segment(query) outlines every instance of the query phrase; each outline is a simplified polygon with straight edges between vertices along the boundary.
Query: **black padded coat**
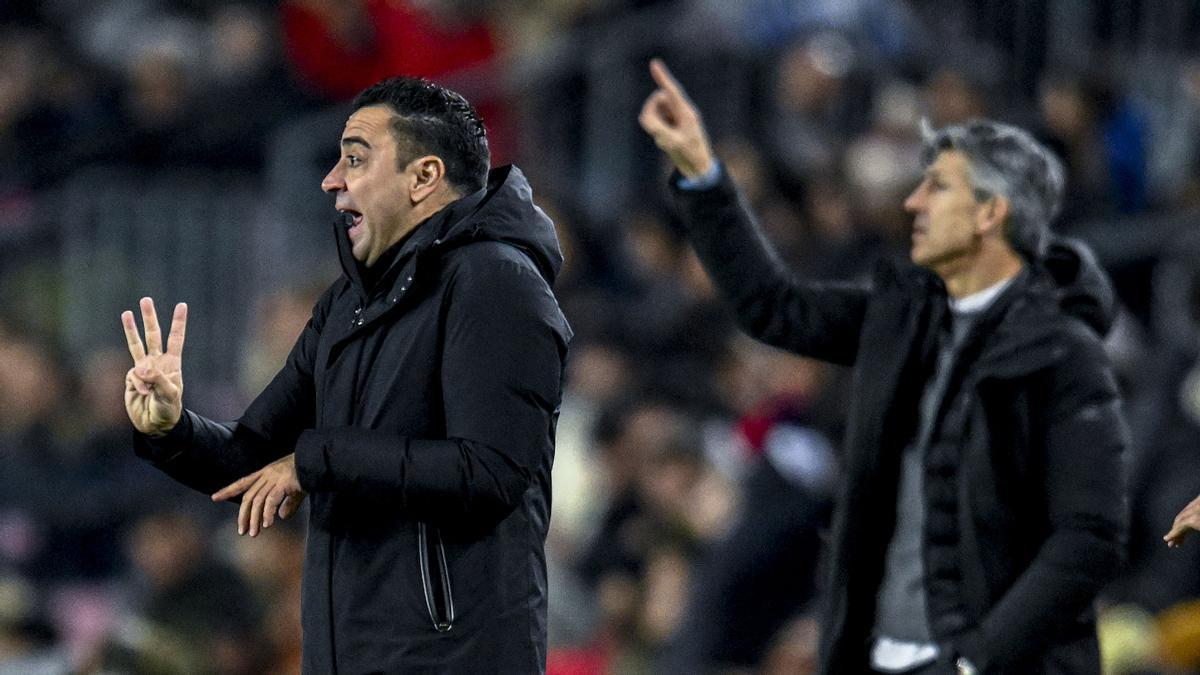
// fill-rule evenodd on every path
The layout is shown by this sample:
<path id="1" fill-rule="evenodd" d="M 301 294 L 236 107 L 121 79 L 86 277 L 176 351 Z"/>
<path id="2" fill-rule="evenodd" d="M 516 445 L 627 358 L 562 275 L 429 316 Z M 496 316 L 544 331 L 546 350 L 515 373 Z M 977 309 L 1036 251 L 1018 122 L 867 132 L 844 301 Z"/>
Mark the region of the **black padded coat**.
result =
<path id="1" fill-rule="evenodd" d="M 1114 301 L 1109 283 L 1086 250 L 1060 241 L 1038 265 L 1029 265 L 976 323 L 961 352 L 936 418 L 925 462 L 924 574 L 931 634 L 943 645 L 946 673 L 955 655 L 967 655 L 984 674 L 1100 673 L 1093 604 L 1096 594 L 1118 573 L 1128 524 L 1122 456 L 1127 440 L 1115 380 L 1100 341 L 1112 321 Z M 841 482 L 830 540 L 822 621 L 821 672 L 828 675 L 860 673 L 867 669 L 877 592 L 894 523 L 901 454 L 916 432 L 920 397 L 936 359 L 938 334 L 948 314 L 946 290 L 937 276 L 906 261 L 880 262 L 871 284 L 814 284 L 791 279 L 771 252 L 728 176 L 709 190 L 679 190 L 676 175 L 674 195 L 697 252 L 748 333 L 773 345 L 854 368 Z"/>
<path id="2" fill-rule="evenodd" d="M 302 606 L 304 672 L 312 674 L 415 673 L 537 673 L 545 670 L 547 601 L 544 544 L 549 519 L 552 459 L 564 361 L 571 332 L 550 288 L 563 260 L 552 223 L 533 202 L 530 187 L 518 168 L 494 169 L 486 189 L 455 202 L 420 225 L 401 246 L 380 281 L 365 287 L 342 227 L 336 235 L 344 273 L 322 296 L 283 368 L 235 424 L 218 424 L 191 412 L 165 439 L 136 438 L 137 452 L 180 481 L 208 494 L 294 450 L 299 481 L 310 496 Z"/>

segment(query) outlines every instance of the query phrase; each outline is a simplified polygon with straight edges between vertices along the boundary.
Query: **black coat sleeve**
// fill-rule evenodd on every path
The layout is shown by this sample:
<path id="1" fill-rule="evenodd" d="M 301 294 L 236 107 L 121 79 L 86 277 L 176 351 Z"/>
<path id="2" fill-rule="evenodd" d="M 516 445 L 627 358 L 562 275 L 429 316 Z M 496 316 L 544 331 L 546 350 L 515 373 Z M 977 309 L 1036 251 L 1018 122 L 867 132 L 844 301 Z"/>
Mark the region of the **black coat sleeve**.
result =
<path id="1" fill-rule="evenodd" d="M 720 182 L 710 189 L 694 190 L 679 188 L 677 173 L 671 183 L 676 204 L 698 256 L 724 297 L 733 305 L 739 323 L 748 334 L 767 343 L 799 354 L 846 365 L 854 364 L 860 335 L 870 290 L 849 284 L 803 282 L 793 279 L 764 237 L 752 214 L 729 177 L 723 174 Z"/>
<path id="2" fill-rule="evenodd" d="M 301 485 L 309 492 L 330 491 L 398 505 L 409 515 L 428 522 L 486 526 L 503 518 L 518 505 L 537 476 L 547 481 L 553 452 L 553 437 L 569 330 L 547 285 L 531 267 L 510 259 L 470 255 L 453 277 L 444 308 L 444 338 L 441 361 L 441 381 L 446 439 L 418 439 L 391 432 L 356 428 L 304 431 L 297 444 L 296 461 Z"/>
<path id="3" fill-rule="evenodd" d="M 1101 590 L 1116 576 L 1122 563 L 1129 521 L 1123 456 L 1129 436 L 1121 413 L 1117 386 L 1101 344 L 1093 337 L 1079 339 L 1067 349 L 1067 357 L 1043 374 L 1035 386 L 1044 394 L 1036 398 L 1042 423 L 1036 429 L 1044 437 L 1043 484 L 1038 486 L 1047 509 L 1049 533 L 1031 563 L 993 607 L 977 630 L 967 635 L 958 648 L 986 673 L 989 666 L 1009 666 L 1077 627 Z"/>
<path id="4" fill-rule="evenodd" d="M 155 438 L 134 432 L 135 453 L 182 484 L 204 493 L 211 494 L 290 452 L 301 430 L 315 425 L 315 403 L 312 369 L 323 316 L 322 303 L 318 303 L 313 315 L 291 351 L 284 367 L 253 402 L 237 423 L 218 423 L 186 409 L 179 422 L 165 437 Z"/>

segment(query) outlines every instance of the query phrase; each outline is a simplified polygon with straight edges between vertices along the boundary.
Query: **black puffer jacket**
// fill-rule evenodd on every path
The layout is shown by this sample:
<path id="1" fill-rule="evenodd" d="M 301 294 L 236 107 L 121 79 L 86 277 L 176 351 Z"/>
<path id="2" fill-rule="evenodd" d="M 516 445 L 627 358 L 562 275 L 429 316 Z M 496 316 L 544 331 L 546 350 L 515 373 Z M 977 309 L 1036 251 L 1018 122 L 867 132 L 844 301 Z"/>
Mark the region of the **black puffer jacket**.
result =
<path id="1" fill-rule="evenodd" d="M 191 412 L 163 441 L 138 440 L 137 452 L 177 479 L 208 494 L 294 449 L 299 478 L 310 504 L 302 609 L 304 671 L 315 674 L 452 672 L 537 673 L 546 669 L 546 572 L 544 545 L 549 520 L 551 466 L 564 360 L 571 333 L 550 288 L 562 260 L 552 222 L 533 204 L 530 187 L 518 168 L 494 169 L 486 190 L 457 201 L 425 222 L 407 239 L 380 280 L 365 289 L 343 230 L 336 235 L 345 274 L 322 296 L 283 369 L 235 425 L 219 425 Z"/>
<path id="2" fill-rule="evenodd" d="M 924 567 L 930 629 L 947 653 L 967 655 L 984 673 L 1100 673 L 1092 601 L 1118 570 L 1127 523 L 1122 460 L 1127 435 L 1118 407 L 1118 391 L 1099 338 L 1112 320 L 1113 296 L 1106 280 L 1086 251 L 1059 243 L 1040 267 L 1027 269 L 982 316 L 969 336 L 938 413 L 925 463 Z M 936 357 L 936 335 L 948 312 L 945 288 L 934 274 L 905 262 L 881 262 L 871 286 L 807 284 L 791 280 L 770 252 L 728 178 L 705 191 L 674 191 L 699 255 L 750 335 L 795 352 L 855 367 L 843 471 L 830 546 L 820 671 L 829 675 L 865 672 L 883 563 L 894 525 L 900 456 L 915 433 L 920 398 Z"/>

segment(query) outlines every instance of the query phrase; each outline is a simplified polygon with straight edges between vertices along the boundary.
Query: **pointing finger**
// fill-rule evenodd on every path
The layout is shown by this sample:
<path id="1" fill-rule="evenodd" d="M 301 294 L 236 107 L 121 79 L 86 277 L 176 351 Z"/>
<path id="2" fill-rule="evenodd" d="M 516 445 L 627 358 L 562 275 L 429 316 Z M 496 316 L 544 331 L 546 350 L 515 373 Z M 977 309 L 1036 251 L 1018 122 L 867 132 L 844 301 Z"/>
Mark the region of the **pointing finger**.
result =
<path id="1" fill-rule="evenodd" d="M 178 303 L 175 307 L 167 343 L 167 352 L 177 357 L 181 357 L 186 330 L 187 314 L 187 307 L 186 303 Z"/>
<path id="2" fill-rule="evenodd" d="M 1188 534 L 1188 529 L 1186 525 L 1177 525 L 1163 537 L 1164 541 L 1172 548 L 1177 547 L 1181 544 Z"/>
<path id="3" fill-rule="evenodd" d="M 154 356 L 162 354 L 162 344 L 161 333 L 157 318 L 154 304 L 152 298 L 148 297 L 143 297 L 140 302 L 146 341 L 146 350 L 149 355 Z"/>
<path id="4" fill-rule="evenodd" d="M 258 475 L 257 472 L 248 475 L 223 488 L 212 495 L 212 501 L 223 501 L 241 494 L 251 485 Z"/>
<path id="5" fill-rule="evenodd" d="M 675 78 L 662 59 L 655 58 L 650 61 L 650 68 L 651 74 L 657 85 L 671 96 L 671 98 L 690 104 L 690 100 L 683 88 Z"/>

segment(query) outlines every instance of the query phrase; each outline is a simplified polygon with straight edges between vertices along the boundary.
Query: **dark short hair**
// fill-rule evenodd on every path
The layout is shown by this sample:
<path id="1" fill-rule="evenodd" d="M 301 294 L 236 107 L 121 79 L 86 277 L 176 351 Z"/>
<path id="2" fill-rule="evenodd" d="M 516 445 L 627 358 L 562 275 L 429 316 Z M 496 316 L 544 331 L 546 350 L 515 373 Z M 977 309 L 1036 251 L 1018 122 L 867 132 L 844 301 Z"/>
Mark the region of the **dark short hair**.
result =
<path id="1" fill-rule="evenodd" d="M 1007 198 L 1010 204 L 1010 213 L 1005 226 L 1005 236 L 1013 249 L 1027 259 L 1038 260 L 1043 254 L 1049 238 L 1049 225 L 1060 211 L 1065 187 L 1065 172 L 1059 158 L 1024 130 L 1014 126 L 984 119 L 974 119 L 961 124 L 933 130 L 926 121 L 922 121 L 923 150 L 922 161 L 927 166 L 935 160 L 938 153 L 947 150 L 957 150 L 965 155 L 970 167 L 972 184 L 978 200 L 998 195 Z"/>
<path id="2" fill-rule="evenodd" d="M 416 157 L 428 154 L 439 156 L 445 164 L 448 182 L 467 195 L 485 187 L 490 163 L 490 155 L 485 127 L 475 108 L 460 94 L 421 78 L 400 76 L 382 80 L 359 93 L 353 101 L 354 110 L 373 105 L 387 105 L 396 116 L 390 126 L 398 147 L 398 160 L 400 168 Z"/>

